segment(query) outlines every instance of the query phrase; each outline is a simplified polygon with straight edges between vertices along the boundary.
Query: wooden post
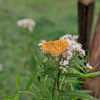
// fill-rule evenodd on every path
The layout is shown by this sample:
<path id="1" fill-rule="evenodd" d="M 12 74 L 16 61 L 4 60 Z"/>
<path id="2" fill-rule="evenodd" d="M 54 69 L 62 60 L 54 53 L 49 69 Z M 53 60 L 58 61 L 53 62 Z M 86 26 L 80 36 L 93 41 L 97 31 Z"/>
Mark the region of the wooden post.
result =
<path id="1" fill-rule="evenodd" d="M 90 51 L 89 61 L 90 65 L 94 67 L 95 66 L 98 64 L 98 65 L 92 72 L 100 71 L 100 13 L 99 11 L 99 15 L 97 23 L 95 32 L 92 43 Z M 82 89 L 87 90 L 91 90 L 94 91 L 90 94 L 96 98 L 99 98 L 99 100 L 100 100 L 100 80 L 100 76 L 97 77 L 92 79 L 86 79 L 84 84 L 82 85 Z"/>
<path id="2" fill-rule="evenodd" d="M 79 37 L 79 41 L 82 45 L 84 50 L 89 50 L 91 38 L 92 28 L 93 19 L 94 7 L 94 0 L 78 0 L 78 29 Z"/>

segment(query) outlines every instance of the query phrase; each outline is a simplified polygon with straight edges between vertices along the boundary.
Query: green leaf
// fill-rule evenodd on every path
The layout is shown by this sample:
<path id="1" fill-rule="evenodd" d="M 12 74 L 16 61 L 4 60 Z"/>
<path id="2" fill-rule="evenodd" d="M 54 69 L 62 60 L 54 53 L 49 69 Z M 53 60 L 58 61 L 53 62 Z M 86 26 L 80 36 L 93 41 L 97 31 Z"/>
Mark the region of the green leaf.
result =
<path id="1" fill-rule="evenodd" d="M 85 73 L 85 70 L 83 69 L 84 68 L 79 65 L 77 65 L 78 68 Z"/>
<path id="2" fill-rule="evenodd" d="M 47 80 L 48 76 L 47 74 L 44 79 L 44 84 L 46 80 Z"/>
<path id="3" fill-rule="evenodd" d="M 85 57 L 84 61 L 87 62 L 89 57 L 89 52 L 88 52 L 86 57 Z"/>
<path id="4" fill-rule="evenodd" d="M 71 77 L 75 77 L 80 78 L 84 76 L 79 74 L 73 73 L 64 73 L 66 74 L 62 74 L 60 75 L 65 75 L 66 77 L 70 76 Z"/>
<path id="5" fill-rule="evenodd" d="M 36 70 L 29 78 L 26 85 L 26 90 L 30 90 L 29 89 L 31 86 L 33 82 L 37 76 L 37 73 L 40 67 L 40 65 Z"/>
<path id="6" fill-rule="evenodd" d="M 15 94 L 11 96 L 5 98 L 2 100 L 18 100 L 19 94 L 17 94 L 19 93 Z"/>
<path id="7" fill-rule="evenodd" d="M 37 95 L 35 95 L 37 99 L 37 100 L 41 100 L 39 99 L 43 98 L 42 94 L 43 93 L 39 91 L 41 90 L 37 87 L 39 86 L 37 86 L 33 83 L 32 82 L 32 87 L 31 87 L 33 92 Z M 43 91 L 43 90 L 42 89 L 42 91 Z"/>
<path id="8" fill-rule="evenodd" d="M 89 78 L 93 78 L 99 75 L 100 75 L 100 71 L 97 72 L 85 74 L 82 78 L 82 79 Z"/>
<path id="9" fill-rule="evenodd" d="M 48 88 L 45 88 L 46 100 L 54 100 L 52 98 L 52 94 L 50 92 Z"/>
<path id="10" fill-rule="evenodd" d="M 32 89 L 35 93 L 36 94 L 40 93 L 39 92 L 39 90 L 37 86 L 33 83 L 32 84 Z"/>
<path id="11" fill-rule="evenodd" d="M 71 68 L 72 72 L 73 70 L 74 72 L 80 74 L 78 75 L 83 75 L 81 72 L 73 68 Z"/>
<path id="12" fill-rule="evenodd" d="M 37 64 L 42 67 L 42 64 L 40 63 L 42 63 L 40 58 L 36 56 L 34 50 L 33 53 L 34 59 Z"/>
<path id="13" fill-rule="evenodd" d="M 97 63 L 97 65 L 88 71 L 89 72 L 90 72 L 95 69 L 98 65 Z"/>
<path id="14" fill-rule="evenodd" d="M 20 90 L 19 86 L 20 78 L 20 74 L 19 72 L 16 80 L 16 87 L 18 91 Z"/>
<path id="15" fill-rule="evenodd" d="M 15 100 L 19 100 L 19 94 L 18 94 L 12 99 Z"/>
<path id="16" fill-rule="evenodd" d="M 69 83 L 78 84 L 78 83 L 82 83 L 84 82 L 80 80 L 76 80 L 72 79 L 73 80 L 70 79 L 66 81 Z"/>
<path id="17" fill-rule="evenodd" d="M 61 100 L 60 95 L 56 89 L 54 95 L 53 100 Z"/>
<path id="18" fill-rule="evenodd" d="M 97 72 L 85 74 L 81 74 L 71 73 L 61 74 L 63 75 L 72 77 L 83 78 L 81 79 L 93 78 L 99 75 L 100 75 L 100 71 Z"/>
<path id="19" fill-rule="evenodd" d="M 79 99 L 85 99 L 92 100 L 96 100 L 96 99 L 86 93 L 89 93 L 91 91 L 78 90 L 76 91 L 65 91 L 67 92 L 63 94 L 63 100 L 71 100 L 76 98 Z"/>

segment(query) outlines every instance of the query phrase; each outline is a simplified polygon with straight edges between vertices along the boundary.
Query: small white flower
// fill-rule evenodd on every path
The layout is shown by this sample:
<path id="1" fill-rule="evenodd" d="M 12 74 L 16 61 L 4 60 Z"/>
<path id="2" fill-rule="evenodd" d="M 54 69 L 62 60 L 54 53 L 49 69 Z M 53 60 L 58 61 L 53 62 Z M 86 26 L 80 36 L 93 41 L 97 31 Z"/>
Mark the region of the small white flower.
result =
<path id="1" fill-rule="evenodd" d="M 66 68 L 63 68 L 62 71 L 63 73 L 67 71 Z"/>
<path id="2" fill-rule="evenodd" d="M 62 74 L 63 73 L 67 71 L 66 68 L 62 67 L 58 67 L 62 70 Z"/>
<path id="3" fill-rule="evenodd" d="M 39 44 L 38 45 L 39 47 L 43 46 L 41 45 L 47 41 L 45 40 L 41 40 Z"/>
<path id="4" fill-rule="evenodd" d="M 39 44 L 37 45 L 41 48 L 39 49 L 42 49 L 42 51 L 45 55 L 48 54 L 50 53 L 48 51 L 44 51 L 41 47 L 43 44 L 44 42 L 45 44 L 46 40 L 41 40 Z"/>
<path id="5" fill-rule="evenodd" d="M 46 55 L 47 54 L 51 54 L 47 51 L 42 50 L 44 51 L 42 52 Z"/>
<path id="6" fill-rule="evenodd" d="M 68 61 L 66 60 L 64 60 L 63 65 L 68 65 Z"/>
<path id="7" fill-rule="evenodd" d="M 74 35 L 73 38 L 74 42 L 75 41 L 80 37 L 78 35 Z"/>
<path id="8" fill-rule="evenodd" d="M 3 69 L 3 64 L 0 64 L 0 71 L 4 70 Z"/>
<path id="9" fill-rule="evenodd" d="M 61 55 L 65 58 L 67 55 L 68 54 L 64 53 Z"/>
<path id="10" fill-rule="evenodd" d="M 63 36 L 59 39 L 61 40 L 65 40 L 65 41 L 72 38 L 72 35 L 67 34 Z"/>
<path id="11" fill-rule="evenodd" d="M 30 32 L 32 32 L 34 27 L 35 27 L 36 23 L 35 25 L 35 22 L 31 19 L 25 18 L 27 19 L 24 19 L 17 21 L 17 24 L 19 27 L 28 28 Z"/>
<path id="12" fill-rule="evenodd" d="M 68 68 L 68 66 L 65 67 Z"/>
<path id="13" fill-rule="evenodd" d="M 68 67 L 67 65 L 65 69 L 64 67 L 60 67 L 58 68 L 62 70 L 62 73 L 67 72 L 66 68 Z"/>
<path id="14" fill-rule="evenodd" d="M 85 55 L 85 50 L 81 49 L 79 52 L 81 56 L 85 56 L 86 54 Z"/>
<path id="15" fill-rule="evenodd" d="M 66 50 L 67 60 L 68 60 L 72 58 L 73 56 L 72 52 L 69 50 L 67 52 Z"/>
<path id="16" fill-rule="evenodd" d="M 61 60 L 60 65 L 65 65 L 63 66 L 68 65 L 68 61 L 66 60 L 63 61 L 62 62 Z"/>
<path id="17" fill-rule="evenodd" d="M 63 67 L 60 67 L 58 68 L 63 69 Z"/>
<path id="18" fill-rule="evenodd" d="M 76 41 L 77 40 L 79 36 L 77 35 L 72 36 L 72 35 L 67 34 L 63 36 L 59 39 L 62 40 L 68 41 L 68 39 L 71 40 Z"/>
<path id="19" fill-rule="evenodd" d="M 92 69 L 92 67 L 88 62 L 86 65 L 86 68 L 91 69 Z"/>

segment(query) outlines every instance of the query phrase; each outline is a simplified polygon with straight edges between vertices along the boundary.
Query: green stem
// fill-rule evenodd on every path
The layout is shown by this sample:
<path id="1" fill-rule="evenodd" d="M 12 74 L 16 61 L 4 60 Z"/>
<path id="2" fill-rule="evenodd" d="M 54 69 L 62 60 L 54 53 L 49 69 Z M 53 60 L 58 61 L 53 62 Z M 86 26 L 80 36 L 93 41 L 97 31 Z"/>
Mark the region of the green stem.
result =
<path id="1" fill-rule="evenodd" d="M 71 89 L 73 92 L 74 89 L 72 83 L 71 84 Z"/>
<path id="2" fill-rule="evenodd" d="M 59 72 L 58 70 L 57 82 L 57 86 L 59 92 L 59 83 L 60 71 L 59 65 L 60 66 L 59 64 L 58 68 Z M 60 55 L 59 62 L 58 63 L 61 61 L 62 55 Z"/>
<path id="3" fill-rule="evenodd" d="M 50 61 L 48 54 L 46 54 L 46 58 L 47 56 L 48 61 Z"/>
<path id="4" fill-rule="evenodd" d="M 66 82 L 66 84 L 64 86 L 63 90 L 65 90 L 68 80 L 68 76 Z"/>
<path id="5" fill-rule="evenodd" d="M 64 76 L 60 85 L 60 89 L 61 89 L 63 81 L 64 81 L 65 77 L 66 76 Z"/>
<path id="6" fill-rule="evenodd" d="M 59 92 L 59 82 L 60 72 L 60 68 L 59 70 L 57 80 L 57 86 Z"/>
<path id="7" fill-rule="evenodd" d="M 74 59 L 77 54 L 77 52 L 73 57 L 69 62 L 69 63 Z"/>

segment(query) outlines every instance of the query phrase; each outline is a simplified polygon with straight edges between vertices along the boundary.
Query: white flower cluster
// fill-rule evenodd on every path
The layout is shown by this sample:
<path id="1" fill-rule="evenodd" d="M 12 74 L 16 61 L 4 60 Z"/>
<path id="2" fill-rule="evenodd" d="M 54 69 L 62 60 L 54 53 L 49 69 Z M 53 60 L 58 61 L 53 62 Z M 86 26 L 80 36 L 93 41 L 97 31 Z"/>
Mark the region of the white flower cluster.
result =
<path id="1" fill-rule="evenodd" d="M 62 70 L 62 73 L 67 72 L 66 68 L 62 67 L 58 67 Z"/>
<path id="2" fill-rule="evenodd" d="M 66 69 L 68 66 L 67 67 L 68 63 L 68 60 L 65 60 L 58 63 L 62 66 L 66 66 L 64 67 L 58 67 L 63 70 L 62 71 L 63 73 L 67 71 Z"/>
<path id="3" fill-rule="evenodd" d="M 3 69 L 3 64 L 0 64 L 0 71 L 4 70 Z"/>
<path id="4" fill-rule="evenodd" d="M 35 27 L 36 24 L 35 23 L 32 19 L 27 19 L 29 18 L 25 19 L 24 19 L 17 21 L 17 24 L 19 27 L 28 28 L 29 31 L 32 32 L 34 27 Z"/>
<path id="5" fill-rule="evenodd" d="M 86 65 L 86 68 L 91 69 L 93 68 L 88 62 Z"/>
<path id="6" fill-rule="evenodd" d="M 64 60 L 64 61 L 59 62 L 59 64 L 64 66 L 68 65 L 68 60 Z"/>
<path id="7" fill-rule="evenodd" d="M 69 40 L 76 41 L 77 40 L 79 36 L 77 35 L 72 36 L 72 35 L 67 34 L 65 35 L 61 37 L 60 36 L 60 40 L 65 40 L 65 41 Z"/>
<path id="8" fill-rule="evenodd" d="M 82 48 L 82 46 L 79 42 L 78 44 L 76 40 L 78 39 L 78 36 L 76 36 L 68 35 L 68 34 L 63 36 L 59 39 L 62 40 L 64 40 L 68 42 L 68 46 L 66 48 L 66 53 L 63 54 L 63 57 L 67 57 L 68 60 L 72 58 L 77 51 L 81 57 L 82 55 L 82 57 L 85 56 L 85 52 Z"/>
<path id="9" fill-rule="evenodd" d="M 42 50 L 45 55 L 49 53 L 48 51 L 45 51 L 41 48 L 42 44 L 46 42 L 46 40 L 41 40 L 39 44 L 38 45 Z"/>

